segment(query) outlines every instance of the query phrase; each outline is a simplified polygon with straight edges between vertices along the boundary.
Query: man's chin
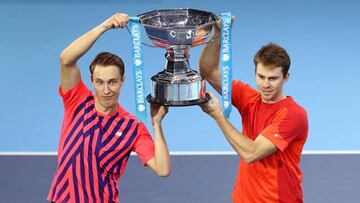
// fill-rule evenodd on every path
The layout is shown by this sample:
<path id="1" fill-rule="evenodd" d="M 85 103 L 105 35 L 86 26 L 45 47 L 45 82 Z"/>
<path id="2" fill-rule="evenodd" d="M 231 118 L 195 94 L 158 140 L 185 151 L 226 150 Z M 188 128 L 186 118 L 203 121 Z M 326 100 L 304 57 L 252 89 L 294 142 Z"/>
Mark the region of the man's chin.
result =
<path id="1" fill-rule="evenodd" d="M 111 108 L 115 106 L 116 106 L 116 102 L 112 101 L 104 101 L 100 104 L 104 107 L 107 108 Z"/>
<path id="2" fill-rule="evenodd" d="M 272 102 L 272 99 L 274 99 L 270 96 L 266 95 L 262 95 L 262 101 L 267 102 L 267 103 Z"/>

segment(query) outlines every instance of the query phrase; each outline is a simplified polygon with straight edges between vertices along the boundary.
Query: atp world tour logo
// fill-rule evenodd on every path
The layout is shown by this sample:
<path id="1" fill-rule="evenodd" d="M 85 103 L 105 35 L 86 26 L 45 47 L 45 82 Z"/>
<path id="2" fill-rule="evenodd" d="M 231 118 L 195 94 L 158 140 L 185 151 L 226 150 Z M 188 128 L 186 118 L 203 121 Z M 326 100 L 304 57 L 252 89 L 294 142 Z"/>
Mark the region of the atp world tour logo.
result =
<path id="1" fill-rule="evenodd" d="M 182 32 L 178 33 L 176 31 L 172 30 L 171 29 L 170 33 L 169 33 L 172 38 L 181 38 L 183 34 Z M 189 30 L 184 33 L 186 33 L 185 37 L 187 38 L 185 39 L 190 39 L 194 36 L 194 32 L 191 30 Z"/>

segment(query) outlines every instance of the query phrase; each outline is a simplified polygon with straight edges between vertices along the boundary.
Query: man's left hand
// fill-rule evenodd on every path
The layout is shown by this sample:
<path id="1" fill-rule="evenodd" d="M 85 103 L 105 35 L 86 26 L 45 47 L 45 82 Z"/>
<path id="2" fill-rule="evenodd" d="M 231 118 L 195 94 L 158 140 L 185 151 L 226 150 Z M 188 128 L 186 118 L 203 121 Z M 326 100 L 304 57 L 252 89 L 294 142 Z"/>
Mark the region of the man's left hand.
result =
<path id="1" fill-rule="evenodd" d="M 209 102 L 200 105 L 200 106 L 205 113 L 206 113 L 215 119 L 219 118 L 224 116 L 220 105 L 219 101 L 215 95 L 211 93 L 209 93 L 211 98 Z"/>

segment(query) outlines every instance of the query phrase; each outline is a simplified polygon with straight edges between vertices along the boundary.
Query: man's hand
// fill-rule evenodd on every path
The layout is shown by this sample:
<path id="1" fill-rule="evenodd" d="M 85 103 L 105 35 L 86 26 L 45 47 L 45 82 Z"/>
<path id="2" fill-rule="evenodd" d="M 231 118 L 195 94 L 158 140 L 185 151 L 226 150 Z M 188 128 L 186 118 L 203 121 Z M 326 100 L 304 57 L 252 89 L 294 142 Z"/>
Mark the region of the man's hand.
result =
<path id="1" fill-rule="evenodd" d="M 218 37 L 219 34 L 220 36 L 221 28 L 221 16 L 218 16 L 216 20 L 216 22 L 214 26 L 214 32 L 215 30 L 214 37 Z M 232 25 L 233 27 L 235 16 L 232 16 L 231 19 Z"/>
<path id="2" fill-rule="evenodd" d="M 216 96 L 211 93 L 209 93 L 211 98 L 212 99 L 208 102 L 200 105 L 200 106 L 204 112 L 211 116 L 212 118 L 217 119 L 217 118 L 224 117 L 219 101 Z"/>
<path id="3" fill-rule="evenodd" d="M 112 29 L 123 28 L 126 26 L 129 21 L 129 16 L 127 14 L 121 13 L 117 13 L 115 14 L 103 22 L 101 25 L 106 30 Z"/>
<path id="4" fill-rule="evenodd" d="M 162 106 L 154 104 L 149 105 L 151 106 L 151 111 L 152 125 L 159 124 L 160 124 L 163 118 L 164 118 L 168 111 L 168 107 L 166 106 Z"/>

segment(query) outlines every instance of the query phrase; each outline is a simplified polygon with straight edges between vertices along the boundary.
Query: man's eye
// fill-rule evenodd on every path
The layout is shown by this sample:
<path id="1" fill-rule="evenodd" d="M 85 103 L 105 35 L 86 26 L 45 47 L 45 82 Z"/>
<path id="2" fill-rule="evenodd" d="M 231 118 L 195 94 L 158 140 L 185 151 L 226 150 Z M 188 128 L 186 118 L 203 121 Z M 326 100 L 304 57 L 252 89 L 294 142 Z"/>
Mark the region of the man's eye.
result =
<path id="1" fill-rule="evenodd" d="M 100 85 L 104 82 L 98 80 L 98 81 L 95 82 Z"/>

